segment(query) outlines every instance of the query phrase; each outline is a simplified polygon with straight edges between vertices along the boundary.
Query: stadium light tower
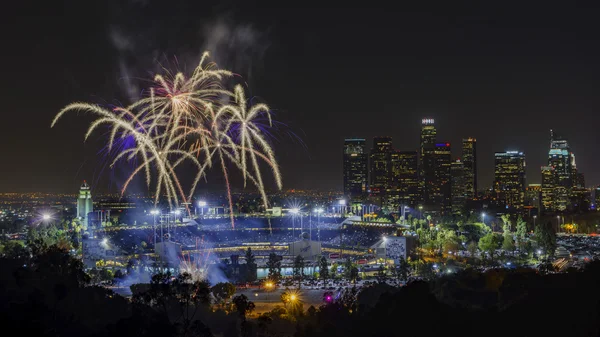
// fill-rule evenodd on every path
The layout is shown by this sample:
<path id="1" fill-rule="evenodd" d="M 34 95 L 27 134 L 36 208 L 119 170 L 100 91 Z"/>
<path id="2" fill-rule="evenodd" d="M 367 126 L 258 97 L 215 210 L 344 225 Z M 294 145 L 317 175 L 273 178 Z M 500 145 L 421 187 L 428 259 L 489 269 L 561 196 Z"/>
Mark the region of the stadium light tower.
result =
<path id="1" fill-rule="evenodd" d="M 299 213 L 299 209 L 297 208 L 293 208 L 289 210 L 292 215 L 292 235 L 294 239 L 295 237 L 295 216 Z"/>
<path id="2" fill-rule="evenodd" d="M 42 217 L 42 219 L 45 221 L 47 221 L 51 219 L 51 215 L 46 213 L 47 214 L 43 214 Z"/>
<path id="3" fill-rule="evenodd" d="M 154 241 L 154 245 L 156 245 L 156 216 L 161 212 L 157 209 L 152 209 L 150 212 L 150 213 L 153 217 L 153 231 Z"/>
<path id="4" fill-rule="evenodd" d="M 198 203 L 199 208 L 200 207 L 201 211 L 201 215 L 203 218 L 204 213 L 203 211 L 206 206 L 207 206 L 207 202 L 203 200 L 200 200 Z"/>
<path id="5" fill-rule="evenodd" d="M 345 211 L 346 201 L 345 199 L 340 199 L 338 202 L 338 203 L 340 207 L 340 215 L 343 216 L 343 212 L 342 209 L 344 209 Z"/>

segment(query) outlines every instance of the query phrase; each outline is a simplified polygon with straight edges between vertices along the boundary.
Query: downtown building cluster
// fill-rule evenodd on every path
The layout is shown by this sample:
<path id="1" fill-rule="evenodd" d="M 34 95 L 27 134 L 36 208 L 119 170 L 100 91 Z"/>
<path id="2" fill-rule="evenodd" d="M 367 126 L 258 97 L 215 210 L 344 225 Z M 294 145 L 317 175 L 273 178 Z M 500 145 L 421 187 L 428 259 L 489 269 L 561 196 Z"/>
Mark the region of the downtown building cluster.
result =
<path id="1" fill-rule="evenodd" d="M 438 140 L 434 119 L 427 118 L 421 121 L 420 148 L 415 151 L 395 150 L 391 137 L 374 137 L 372 148 L 368 152 L 365 138 L 353 138 L 345 139 L 343 151 L 343 177 L 344 195 L 355 201 L 366 201 L 378 203 L 382 208 L 391 213 L 402 212 L 403 207 L 418 208 L 426 212 L 442 215 L 467 214 L 473 211 L 485 209 L 495 210 L 499 213 L 519 213 L 531 216 L 535 214 L 594 210 L 600 194 L 599 189 L 586 189 L 583 174 L 577 171 L 575 157 L 566 139 L 559 137 L 552 132 L 547 165 L 541 167 L 541 184 L 527 184 L 525 154 L 520 151 L 495 152 L 494 157 L 494 180 L 491 188 L 478 190 L 477 157 L 477 140 L 471 137 L 462 139 L 460 158 L 452 158 L 451 143 Z"/>
<path id="2" fill-rule="evenodd" d="M 462 144 L 462 159 L 452 159 L 450 142 L 440 142 L 437 137 L 434 119 L 423 119 L 421 125 L 420 150 L 398 151 L 392 146 L 392 137 L 377 137 L 373 139 L 373 148 L 367 154 L 365 138 L 347 138 L 344 143 L 343 158 L 344 194 L 354 200 L 370 199 L 380 203 L 383 208 L 390 212 L 394 212 L 404 207 L 419 207 L 429 212 L 444 214 L 461 213 L 469 201 L 477 198 L 477 169 L 476 138 L 464 138 Z"/>

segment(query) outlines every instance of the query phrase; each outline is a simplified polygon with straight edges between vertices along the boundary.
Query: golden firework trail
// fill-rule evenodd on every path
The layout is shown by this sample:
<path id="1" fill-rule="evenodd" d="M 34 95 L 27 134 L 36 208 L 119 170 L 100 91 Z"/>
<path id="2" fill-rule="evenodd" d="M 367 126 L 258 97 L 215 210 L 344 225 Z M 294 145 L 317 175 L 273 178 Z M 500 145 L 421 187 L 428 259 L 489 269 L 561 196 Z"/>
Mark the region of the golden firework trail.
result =
<path id="1" fill-rule="evenodd" d="M 243 86 L 237 85 L 231 90 L 226 89 L 224 80 L 234 75 L 230 71 L 218 69 L 214 63 L 207 63 L 209 53 L 205 52 L 189 78 L 179 71 L 174 76 L 165 69 L 166 75 L 157 74 L 154 78 L 155 86 L 148 90 L 149 94 L 128 106 L 108 109 L 98 105 L 76 102 L 68 105 L 59 111 L 52 122 L 51 128 L 68 112 L 81 112 L 93 115 L 95 119 L 88 128 L 85 135 L 86 140 L 100 125 L 109 125 L 110 129 L 107 144 L 109 151 L 128 138 L 135 140 L 135 146 L 121 150 L 111 162 L 111 168 L 121 160 L 137 160 L 137 165 L 123 185 L 121 193 L 125 193 L 132 180 L 139 174 L 143 174 L 148 188 L 154 190 L 155 205 L 159 202 L 161 196 L 165 196 L 171 209 L 187 204 L 194 194 L 199 183 L 213 165 L 217 165 L 224 176 L 233 226 L 233 206 L 228 165 L 232 165 L 241 172 L 245 187 L 248 181 L 258 189 L 266 209 L 268 202 L 261 170 L 262 165 L 269 167 L 278 188 L 282 189 L 282 178 L 274 153 L 264 129 L 273 126 L 269 108 L 266 104 L 248 105 Z M 191 163 L 197 172 L 187 194 L 176 170 L 182 163 Z M 261 122 L 267 119 L 267 126 Z"/>

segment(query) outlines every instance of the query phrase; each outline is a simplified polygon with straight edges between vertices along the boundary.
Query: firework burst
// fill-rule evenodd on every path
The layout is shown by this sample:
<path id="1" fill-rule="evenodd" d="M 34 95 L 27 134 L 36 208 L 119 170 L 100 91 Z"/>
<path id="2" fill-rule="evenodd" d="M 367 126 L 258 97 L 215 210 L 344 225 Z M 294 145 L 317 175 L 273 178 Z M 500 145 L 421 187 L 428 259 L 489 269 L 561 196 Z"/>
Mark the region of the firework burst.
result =
<path id="1" fill-rule="evenodd" d="M 147 90 L 147 95 L 127 107 L 105 108 L 101 106 L 87 103 L 73 103 L 68 105 L 57 114 L 52 122 L 52 127 L 68 112 L 81 112 L 93 115 L 97 118 L 90 124 L 85 135 L 86 140 L 99 126 L 106 125 L 110 127 L 107 143 L 108 150 L 117 149 L 124 139 L 133 140 L 134 144 L 117 152 L 110 164 L 111 168 L 121 160 L 136 161 L 136 165 L 122 187 L 121 194 L 125 193 L 129 185 L 136 176 L 143 174 L 148 188 L 153 190 L 155 203 L 159 202 L 161 196 L 165 196 L 171 209 L 187 204 L 194 194 L 198 184 L 210 169 L 217 166 L 224 176 L 231 212 L 231 222 L 234 227 L 229 165 L 241 172 L 245 186 L 249 181 L 257 188 L 262 197 L 266 209 L 268 203 L 261 168 L 264 164 L 270 169 L 278 188 L 282 188 L 282 179 L 276 159 L 268 138 L 269 129 L 272 125 L 269 107 L 264 104 L 249 105 L 242 86 L 237 84 L 231 91 L 225 87 L 224 80 L 232 76 L 230 71 L 218 69 L 214 63 L 207 62 L 208 53 L 204 53 L 199 64 L 189 77 L 180 72 L 173 75 L 165 69 L 165 74 L 157 74 L 154 78 L 154 86 Z M 187 191 L 176 173 L 178 167 L 184 163 L 191 163 L 197 173 Z"/>

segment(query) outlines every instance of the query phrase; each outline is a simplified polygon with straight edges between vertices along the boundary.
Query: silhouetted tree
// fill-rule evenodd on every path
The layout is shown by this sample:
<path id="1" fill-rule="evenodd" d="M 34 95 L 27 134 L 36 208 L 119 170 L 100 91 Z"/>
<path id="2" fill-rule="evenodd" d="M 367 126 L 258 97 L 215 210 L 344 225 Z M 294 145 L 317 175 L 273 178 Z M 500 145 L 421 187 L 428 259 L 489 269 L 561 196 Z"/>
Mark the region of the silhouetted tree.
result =
<path id="1" fill-rule="evenodd" d="M 274 253 L 270 253 L 269 256 L 268 260 L 266 264 L 268 271 L 268 279 L 274 283 L 278 283 L 281 278 L 281 257 Z"/>

